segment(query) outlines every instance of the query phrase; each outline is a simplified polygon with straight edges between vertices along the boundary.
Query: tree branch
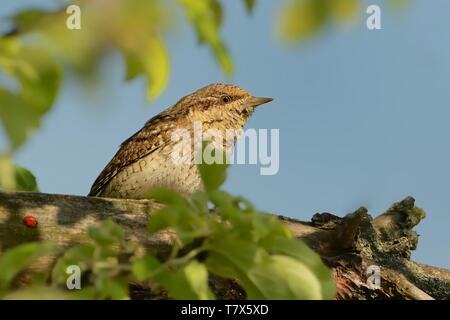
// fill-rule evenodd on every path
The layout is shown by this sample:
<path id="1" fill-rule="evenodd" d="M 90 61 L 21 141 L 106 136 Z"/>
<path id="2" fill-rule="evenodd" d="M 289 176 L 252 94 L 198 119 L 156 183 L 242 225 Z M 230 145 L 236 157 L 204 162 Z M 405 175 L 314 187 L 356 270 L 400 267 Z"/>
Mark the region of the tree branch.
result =
<path id="1" fill-rule="evenodd" d="M 315 214 L 309 222 L 279 216 L 281 220 L 289 226 L 295 236 L 303 240 L 320 255 L 326 264 L 333 269 L 337 290 L 337 299 L 450 299 L 450 270 L 430 266 L 410 261 L 411 250 L 417 247 L 418 235 L 413 229 L 425 216 L 425 211 L 415 206 L 413 197 L 408 197 L 389 208 L 386 212 L 373 219 L 364 208 L 360 208 L 353 213 L 341 218 L 328 213 Z M 163 233 L 150 237 L 147 231 L 147 222 L 157 207 L 151 200 L 126 200 L 93 198 L 35 193 L 0 193 L 0 252 L 19 243 L 36 240 L 46 240 L 62 245 L 69 245 L 88 241 L 87 228 L 103 219 L 111 218 L 123 227 L 130 242 L 138 241 L 152 247 L 169 248 L 172 238 L 170 233 Z M 218 297 L 230 299 L 243 297 L 242 291 L 235 282 L 212 279 L 211 283 Z M 381 279 L 379 287 L 371 285 L 367 271 L 370 266 L 377 266 L 380 270 Z M 32 215 L 38 220 L 38 226 L 35 230 L 25 226 L 22 221 L 25 215 Z M 134 290 L 136 299 L 146 295 L 146 290 L 135 285 Z M 52 259 L 32 268 L 42 268 L 50 263 Z"/>

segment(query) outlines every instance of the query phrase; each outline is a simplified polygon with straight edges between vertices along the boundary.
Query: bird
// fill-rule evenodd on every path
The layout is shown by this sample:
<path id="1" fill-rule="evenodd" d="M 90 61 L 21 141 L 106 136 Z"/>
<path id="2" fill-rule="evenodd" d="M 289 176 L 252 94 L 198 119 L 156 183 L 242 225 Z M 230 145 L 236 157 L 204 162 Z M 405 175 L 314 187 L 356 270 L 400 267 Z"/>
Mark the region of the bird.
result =
<path id="1" fill-rule="evenodd" d="M 191 137 L 194 133 L 193 123 L 201 123 L 203 132 L 212 129 L 222 134 L 229 132 L 236 132 L 233 136 L 232 143 L 220 143 L 220 147 L 228 154 L 232 151 L 239 132 L 245 125 L 257 106 L 270 102 L 272 98 L 255 97 L 245 90 L 235 85 L 218 83 L 213 83 L 185 96 L 173 105 L 147 121 L 141 129 L 121 144 L 118 151 L 94 182 L 88 195 L 92 197 L 137 199 L 145 199 L 153 188 L 163 188 L 175 191 L 183 195 L 187 195 L 204 189 L 203 183 L 195 161 L 177 162 L 171 158 L 177 144 L 173 137 L 174 133 L 184 129 Z M 193 160 L 193 151 L 188 157 Z M 184 142 L 185 146 L 191 142 Z"/>

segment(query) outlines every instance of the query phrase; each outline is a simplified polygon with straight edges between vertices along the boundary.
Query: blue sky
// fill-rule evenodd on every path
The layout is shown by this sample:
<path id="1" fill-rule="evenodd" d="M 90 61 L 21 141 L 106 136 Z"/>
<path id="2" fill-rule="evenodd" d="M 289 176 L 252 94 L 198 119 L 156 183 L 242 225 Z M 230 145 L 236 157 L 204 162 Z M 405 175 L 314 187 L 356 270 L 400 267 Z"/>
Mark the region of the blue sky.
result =
<path id="1" fill-rule="evenodd" d="M 198 46 L 194 33 L 184 22 L 180 22 L 176 31 L 169 39 L 172 72 L 168 87 L 159 99 L 151 103 L 145 100 L 145 84 L 143 80 L 123 82 L 124 70 L 119 56 L 111 55 L 103 65 L 104 83 L 88 92 L 73 79 L 66 79 L 64 88 L 53 110 L 45 119 L 43 126 L 17 155 L 17 162 L 31 169 L 37 175 L 42 192 L 84 195 L 88 192 L 92 182 L 117 150 L 119 144 L 142 126 L 147 119 L 174 103 L 182 96 L 212 82 L 231 82 L 247 89 L 255 95 L 274 97 L 274 101 L 257 111 L 248 124 L 247 128 L 280 128 L 280 170 L 276 176 L 260 176 L 258 166 L 240 165 L 231 167 L 225 189 L 246 196 L 260 209 L 307 220 L 316 212 L 331 212 L 340 216 L 352 212 L 360 206 L 366 206 L 374 216 L 394 202 L 412 194 L 429 215 L 417 228 L 421 236 L 418 248 L 413 257 L 418 261 L 450 268 L 450 130 L 448 126 L 450 115 L 450 40 L 448 36 L 450 2 L 443 0 L 428 1 L 418 0 L 399 13 L 382 6 L 382 31 L 368 31 L 363 20 L 348 30 L 330 29 L 312 40 L 290 48 L 279 41 L 274 32 L 274 18 L 281 1 L 258 1 L 254 14 L 248 17 L 240 1 L 226 1 L 223 35 L 234 59 L 236 71 L 232 78 L 225 77 L 206 48 Z M 50 4 L 54 1 L 24 1 L 0 4 L 0 18 L 29 3 Z"/>

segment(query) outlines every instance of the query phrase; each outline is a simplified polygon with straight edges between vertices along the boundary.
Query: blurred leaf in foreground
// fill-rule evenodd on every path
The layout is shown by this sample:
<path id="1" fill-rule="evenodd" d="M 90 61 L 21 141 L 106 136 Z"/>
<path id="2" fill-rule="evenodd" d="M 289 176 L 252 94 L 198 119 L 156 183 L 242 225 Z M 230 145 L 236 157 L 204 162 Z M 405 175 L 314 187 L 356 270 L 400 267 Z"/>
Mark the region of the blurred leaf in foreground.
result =
<path id="1" fill-rule="evenodd" d="M 335 291 L 331 271 L 324 265 L 320 257 L 302 242 L 294 237 L 288 228 L 275 217 L 255 210 L 252 204 L 243 198 L 233 196 L 219 189 L 226 177 L 226 165 L 217 163 L 209 164 L 202 163 L 199 168 L 205 187 L 205 192 L 192 195 L 185 200 L 179 195 L 171 191 L 156 190 L 150 194 L 152 198 L 166 205 L 149 220 L 150 232 L 157 232 L 167 229 L 175 230 L 179 241 L 174 244 L 175 256 L 178 251 L 185 255 L 166 262 L 167 270 L 150 260 L 148 264 L 139 263 L 139 274 L 154 280 L 169 291 L 171 297 L 183 299 L 197 299 L 210 297 L 203 280 L 199 282 L 195 290 L 187 281 L 186 275 L 187 265 L 195 266 L 193 276 L 199 279 L 204 279 L 205 272 L 228 278 L 236 279 L 245 291 L 248 299 L 334 299 Z M 210 202 L 215 205 L 213 213 L 205 213 L 204 207 Z M 201 262 L 197 260 L 197 256 L 205 256 L 206 260 Z M 145 264 L 149 268 L 146 273 Z"/>
<path id="2" fill-rule="evenodd" d="M 18 165 L 13 163 L 10 157 L 6 154 L 2 155 L 0 153 L 0 190 L 13 191 L 39 192 L 37 181 L 35 177 L 29 170 Z"/>
<path id="3" fill-rule="evenodd" d="M 214 148 L 207 156 L 213 159 L 221 159 L 217 162 L 214 162 L 208 165 L 203 157 L 202 163 L 198 166 L 201 177 L 206 190 L 210 191 L 218 189 L 225 181 L 227 172 L 227 166 L 226 155 L 222 152 Z M 205 152 L 209 150 L 209 149 L 212 144 L 204 144 L 202 154 L 205 158 Z M 217 151 L 219 154 L 215 155 Z"/>
<path id="4" fill-rule="evenodd" d="M 208 44 L 211 48 L 216 59 L 224 71 L 228 74 L 232 73 L 233 69 L 233 63 L 227 49 L 220 36 L 219 30 L 221 25 L 222 17 L 222 8 L 221 3 L 217 0 L 206 0 L 202 1 L 194 0 L 179 0 L 181 4 L 183 4 L 186 10 L 189 19 L 193 25 L 197 33 L 198 38 L 200 42 Z"/>
<path id="5" fill-rule="evenodd" d="M 169 60 L 162 37 L 162 32 L 168 28 L 168 16 L 166 12 L 166 6 L 155 0 L 119 0 L 112 2 L 78 0 L 72 2 L 82 7 L 82 18 L 81 29 L 75 30 L 64 28 L 67 17 L 65 10 L 54 12 L 49 12 L 33 10 L 23 11 L 16 15 L 13 20 L 22 32 L 37 33 L 41 42 L 45 44 L 48 50 L 54 52 L 63 63 L 84 76 L 91 74 L 96 71 L 99 61 L 114 48 L 124 54 L 128 67 L 127 76 L 128 80 L 140 74 L 145 75 L 148 86 L 148 97 L 153 99 L 159 95 L 166 85 L 169 72 Z M 134 70 L 129 70 L 131 65 Z"/>
<path id="6" fill-rule="evenodd" d="M 278 30 L 281 38 L 287 41 L 292 42 L 304 40 L 323 30 L 329 24 L 334 22 L 335 20 L 341 22 L 354 21 L 360 9 L 360 0 L 289 0 L 280 11 L 278 18 Z"/>
<path id="7" fill-rule="evenodd" d="M 4 154 L 0 154 L 0 190 L 2 189 L 7 191 L 11 191 L 15 190 L 16 186 L 15 175 L 14 165 L 11 160 L 11 159 L 8 155 Z"/>
<path id="8" fill-rule="evenodd" d="M 35 177 L 29 170 L 18 165 L 17 166 L 16 164 L 15 169 L 16 191 L 38 192 L 39 192 L 37 181 Z"/>
<path id="9" fill-rule="evenodd" d="M 0 255 L 0 291 L 8 288 L 11 282 L 18 273 L 26 268 L 30 264 L 37 259 L 50 253 L 55 252 L 57 248 L 54 244 L 46 243 L 32 242 L 19 245 L 5 252 Z"/>
<path id="10" fill-rule="evenodd" d="M 0 71 L 4 73 L 17 83 L 18 87 L 16 91 L 0 88 L 0 117 L 10 142 L 10 149 L 14 151 L 23 144 L 28 137 L 40 124 L 42 116 L 50 109 L 56 98 L 61 81 L 61 71 L 59 67 L 45 50 L 33 47 L 25 47 L 19 42 L 14 39 L 4 38 L 0 40 Z"/>
<path id="11" fill-rule="evenodd" d="M 213 299 L 214 297 L 208 286 L 208 272 L 204 264 L 198 262 L 193 260 L 181 269 L 175 271 L 169 270 L 165 270 L 153 278 L 166 289 L 171 297 L 176 299 L 191 300 L 202 300 Z"/>
<path id="12" fill-rule="evenodd" d="M 244 3 L 248 12 L 251 13 L 254 9 L 256 2 L 256 0 L 244 0 Z"/>
<path id="13" fill-rule="evenodd" d="M 109 219 L 87 229 L 91 242 L 72 246 L 58 259 L 51 273 L 51 286 L 41 288 L 47 293 L 42 297 L 52 298 L 61 290 L 61 298 L 82 299 L 130 299 L 129 284 L 137 281 L 158 292 L 165 291 L 170 298 L 181 299 L 215 299 L 210 283 L 212 276 L 219 276 L 237 281 L 249 299 L 334 299 L 335 291 L 331 270 L 325 266 L 320 257 L 300 240 L 295 238 L 288 227 L 275 216 L 256 211 L 253 205 L 242 196 L 233 196 L 219 189 L 223 183 L 226 175 L 226 164 L 204 164 L 199 167 L 207 190 L 187 196 L 165 189 L 154 189 L 149 196 L 163 205 L 149 220 L 150 237 L 162 231 L 169 231 L 173 241 L 169 252 L 155 255 L 154 251 L 145 249 L 146 239 L 129 241 L 130 237 L 120 225 Z M 36 288 L 36 281 L 26 290 L 8 292 L 12 279 L 38 258 L 53 253 L 53 247 L 42 243 L 29 243 L 12 248 L 0 256 L 0 296 L 5 297 L 35 297 L 31 289 Z M 81 278 L 79 283 L 82 289 L 77 295 L 66 295 L 67 266 L 78 266 Z M 213 211 L 209 210 L 210 203 L 214 205 Z"/>

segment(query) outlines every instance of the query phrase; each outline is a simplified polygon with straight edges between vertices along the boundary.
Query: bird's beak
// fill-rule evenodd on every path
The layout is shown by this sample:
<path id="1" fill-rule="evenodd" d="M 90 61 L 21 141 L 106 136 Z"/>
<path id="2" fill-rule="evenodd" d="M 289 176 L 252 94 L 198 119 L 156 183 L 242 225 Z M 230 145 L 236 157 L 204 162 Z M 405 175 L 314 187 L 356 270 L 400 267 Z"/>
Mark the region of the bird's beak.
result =
<path id="1" fill-rule="evenodd" d="M 263 104 L 270 102 L 274 99 L 270 98 L 258 97 L 251 97 L 248 102 L 248 104 L 252 107 L 256 107 Z"/>

